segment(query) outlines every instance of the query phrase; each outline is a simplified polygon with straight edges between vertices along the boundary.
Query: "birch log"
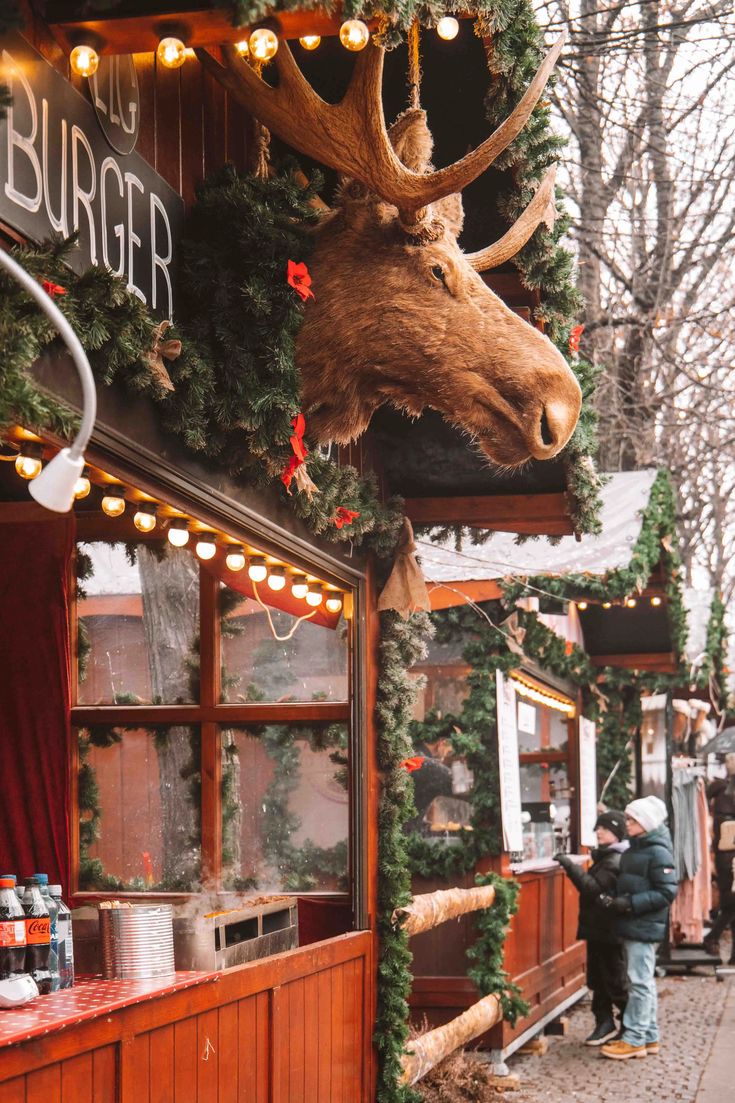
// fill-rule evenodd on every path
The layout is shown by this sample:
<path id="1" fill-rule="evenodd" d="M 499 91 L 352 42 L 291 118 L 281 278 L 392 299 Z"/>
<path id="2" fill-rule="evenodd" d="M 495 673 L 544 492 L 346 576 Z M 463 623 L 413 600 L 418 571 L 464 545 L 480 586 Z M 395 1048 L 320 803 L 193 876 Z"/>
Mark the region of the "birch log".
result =
<path id="1" fill-rule="evenodd" d="M 413 897 L 410 904 L 395 910 L 393 914 L 393 923 L 400 926 L 411 936 L 431 929 L 450 919 L 490 906 L 494 903 L 495 890 L 492 885 L 463 889 L 458 887 Z"/>
<path id="2" fill-rule="evenodd" d="M 404 1054 L 401 1059 L 402 1070 L 401 1083 L 405 1085 L 414 1084 L 454 1051 L 485 1032 L 502 1020 L 502 1009 L 499 998 L 495 993 L 484 997 L 466 1011 L 448 1023 L 425 1033 L 410 1041 L 411 1052 Z"/>

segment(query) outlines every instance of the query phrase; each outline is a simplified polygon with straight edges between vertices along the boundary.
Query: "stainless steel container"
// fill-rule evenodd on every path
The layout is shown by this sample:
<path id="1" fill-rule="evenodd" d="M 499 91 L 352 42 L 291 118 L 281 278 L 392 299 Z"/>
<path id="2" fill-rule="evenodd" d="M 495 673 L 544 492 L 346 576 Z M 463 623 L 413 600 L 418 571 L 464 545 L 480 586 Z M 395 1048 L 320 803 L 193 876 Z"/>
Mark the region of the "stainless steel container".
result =
<path id="1" fill-rule="evenodd" d="M 122 979 L 150 979 L 169 976 L 175 972 L 172 916 L 171 904 L 139 905 L 111 910 L 115 975 Z"/>
<path id="2" fill-rule="evenodd" d="M 177 915 L 174 921 L 176 959 L 180 969 L 216 971 L 289 950 L 298 946 L 298 913 L 296 900 L 292 897 L 281 896 L 239 901 L 237 907 L 199 916 Z"/>

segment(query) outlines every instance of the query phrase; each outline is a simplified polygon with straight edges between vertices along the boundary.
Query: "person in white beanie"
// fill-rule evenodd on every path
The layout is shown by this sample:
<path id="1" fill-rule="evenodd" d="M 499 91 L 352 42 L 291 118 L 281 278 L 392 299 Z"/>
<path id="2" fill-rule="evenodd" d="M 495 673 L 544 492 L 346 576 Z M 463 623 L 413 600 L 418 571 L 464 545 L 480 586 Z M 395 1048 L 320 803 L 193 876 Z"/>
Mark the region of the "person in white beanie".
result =
<path id="1" fill-rule="evenodd" d="M 669 910 L 678 890 L 671 837 L 666 824 L 667 806 L 656 796 L 647 796 L 633 801 L 624 808 L 630 847 L 621 857 L 620 870 L 615 896 L 601 896 L 600 904 L 614 913 L 614 929 L 624 942 L 628 986 L 628 1001 L 624 1012 L 622 1037 L 601 1047 L 603 1057 L 619 1060 L 652 1056 L 659 1053 L 659 1035 L 657 1019 L 657 994 L 655 978 L 656 953 L 658 944 L 666 938 Z"/>

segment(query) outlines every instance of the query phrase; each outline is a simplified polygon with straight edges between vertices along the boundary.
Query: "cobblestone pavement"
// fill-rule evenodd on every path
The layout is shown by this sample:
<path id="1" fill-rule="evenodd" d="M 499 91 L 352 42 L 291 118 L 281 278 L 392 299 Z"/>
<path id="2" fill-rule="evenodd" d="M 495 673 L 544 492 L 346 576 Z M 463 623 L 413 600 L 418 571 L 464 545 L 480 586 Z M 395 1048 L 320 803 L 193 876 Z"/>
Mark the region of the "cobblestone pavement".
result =
<path id="1" fill-rule="evenodd" d="M 587 999 L 570 1011 L 570 1031 L 566 1037 L 551 1037 L 548 1052 L 543 1056 L 513 1056 L 508 1062 L 511 1072 L 520 1075 L 521 1090 L 505 1097 L 509 1103 L 695 1103 L 700 1080 L 718 1025 L 729 986 L 735 984 L 735 978 L 720 982 L 702 970 L 701 975 L 671 976 L 659 980 L 659 1023 L 661 1030 L 661 1056 L 625 1062 L 614 1062 L 601 1057 L 595 1049 L 581 1044 L 594 1025 Z M 732 1076 L 735 1083 L 735 1056 Z"/>

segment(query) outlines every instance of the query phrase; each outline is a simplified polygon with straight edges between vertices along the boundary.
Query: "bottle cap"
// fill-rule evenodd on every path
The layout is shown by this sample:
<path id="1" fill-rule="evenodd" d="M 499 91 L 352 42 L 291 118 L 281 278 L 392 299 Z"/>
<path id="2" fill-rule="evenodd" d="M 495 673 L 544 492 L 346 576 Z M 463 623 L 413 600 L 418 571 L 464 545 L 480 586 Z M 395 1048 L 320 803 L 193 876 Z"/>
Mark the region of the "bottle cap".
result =
<path id="1" fill-rule="evenodd" d="M 5 880 L 12 880 L 15 884 L 17 879 L 16 875 L 8 873 L 0 873 L 0 879 Z"/>
<path id="2" fill-rule="evenodd" d="M 39 885 L 48 885 L 48 874 L 44 873 L 36 873 L 33 875 Z"/>
<path id="3" fill-rule="evenodd" d="M 15 885 L 15 879 L 11 877 L 0 877 L 0 889 L 14 889 Z"/>
<path id="4" fill-rule="evenodd" d="M 38 887 L 39 883 L 38 879 L 34 876 L 27 878 L 25 884 L 25 888 L 34 887 Z"/>
<path id="5" fill-rule="evenodd" d="M 62 893 L 62 889 L 61 885 L 56 884 L 54 885 L 49 885 L 49 895 L 56 897 L 61 897 Z"/>

